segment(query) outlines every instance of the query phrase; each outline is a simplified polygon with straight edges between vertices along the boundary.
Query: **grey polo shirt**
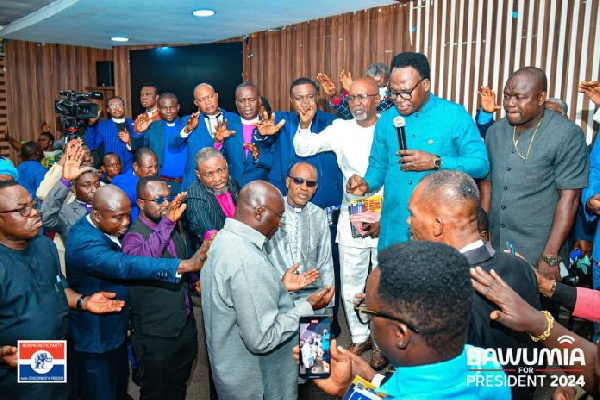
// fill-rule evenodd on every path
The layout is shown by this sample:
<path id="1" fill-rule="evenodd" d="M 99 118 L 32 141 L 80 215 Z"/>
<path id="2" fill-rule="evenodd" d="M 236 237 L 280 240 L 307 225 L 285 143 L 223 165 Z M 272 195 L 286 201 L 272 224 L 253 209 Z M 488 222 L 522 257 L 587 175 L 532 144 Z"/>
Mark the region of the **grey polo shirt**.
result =
<path id="1" fill-rule="evenodd" d="M 552 228 L 556 206 L 560 198 L 558 190 L 579 189 L 586 187 L 588 183 L 589 160 L 587 156 L 585 137 L 580 127 L 563 117 L 549 110 L 545 110 L 543 120 L 533 141 L 527 160 L 523 160 L 518 154 L 513 143 L 513 128 L 505 118 L 499 120 L 487 131 L 486 142 L 490 164 L 490 172 L 486 179 L 492 183 L 491 204 L 489 215 L 490 230 L 494 248 L 498 250 L 505 249 L 507 240 L 514 244 L 514 249 L 535 265 L 542 253 Z M 520 155 L 526 156 L 535 128 L 522 132 L 517 144 Z M 567 255 L 568 250 L 565 243 L 560 253 L 564 260 Z"/>

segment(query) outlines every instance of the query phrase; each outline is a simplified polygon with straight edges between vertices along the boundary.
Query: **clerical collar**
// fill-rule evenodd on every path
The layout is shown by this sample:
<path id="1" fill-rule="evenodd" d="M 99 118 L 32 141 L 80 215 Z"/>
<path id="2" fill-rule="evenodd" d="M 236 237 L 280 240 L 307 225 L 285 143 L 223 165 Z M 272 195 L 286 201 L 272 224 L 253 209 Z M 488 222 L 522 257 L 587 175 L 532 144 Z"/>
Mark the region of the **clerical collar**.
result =
<path id="1" fill-rule="evenodd" d="M 112 121 L 118 124 L 122 124 L 125 123 L 125 118 L 112 118 Z"/>
<path id="2" fill-rule="evenodd" d="M 254 125 L 259 121 L 259 117 L 257 116 L 254 118 L 249 120 L 247 119 L 243 119 L 242 117 L 242 124 L 245 125 Z"/>
<path id="3" fill-rule="evenodd" d="M 306 206 L 300 207 L 296 207 L 288 202 L 286 200 L 286 203 L 294 212 L 299 213 L 303 211 Z"/>
<path id="4" fill-rule="evenodd" d="M 88 211 L 86 212 L 91 212 L 93 207 L 90 205 L 86 203 L 76 199 L 77 202 L 83 207 Z"/>
<path id="5" fill-rule="evenodd" d="M 218 113 L 214 115 L 210 115 L 204 114 L 204 116 L 205 118 L 213 120 L 214 119 L 219 119 L 217 118 L 221 117 L 221 112 Z"/>
<path id="6" fill-rule="evenodd" d="M 176 124 L 176 122 L 166 122 L 165 120 L 166 125 L 169 127 L 174 127 Z"/>
<path id="7" fill-rule="evenodd" d="M 459 250 L 460 253 L 464 253 L 468 251 L 476 249 L 483 246 L 484 244 L 482 240 L 480 239 L 476 241 L 469 244 L 465 246 Z"/>

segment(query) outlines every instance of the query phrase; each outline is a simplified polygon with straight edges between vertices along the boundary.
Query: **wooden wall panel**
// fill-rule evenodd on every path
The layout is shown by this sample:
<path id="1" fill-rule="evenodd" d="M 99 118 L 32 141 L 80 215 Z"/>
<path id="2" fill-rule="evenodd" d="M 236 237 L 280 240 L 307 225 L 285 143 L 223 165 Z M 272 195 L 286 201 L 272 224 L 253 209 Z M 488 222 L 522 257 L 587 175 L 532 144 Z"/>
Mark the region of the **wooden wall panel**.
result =
<path id="1" fill-rule="evenodd" d="M 244 72 L 245 78 L 257 84 L 262 94 L 268 98 L 273 109 L 289 110 L 289 85 L 295 78 L 306 76 L 315 79 L 318 72 L 324 72 L 337 82 L 337 76 L 342 69 L 350 70 L 355 77 L 363 75 L 369 63 L 377 61 L 389 64 L 394 54 L 412 48 L 408 36 L 408 17 L 410 8 L 403 4 L 377 8 L 320 19 L 284 27 L 279 30 L 264 31 L 250 35 L 246 44 L 247 68 Z M 321 105 L 325 106 L 325 99 L 321 99 Z"/>
<path id="2" fill-rule="evenodd" d="M 524 66 L 535 66 L 545 70 L 549 81 L 548 96 L 564 99 L 569 106 L 569 118 L 582 127 L 589 142 L 598 128 L 592 121 L 594 105 L 577 91 L 580 80 L 600 80 L 600 7 L 598 1 L 560 0 L 480 0 L 476 1 L 452 0 L 441 2 L 430 0 L 415 0 L 409 4 L 410 39 L 414 49 L 427 55 L 432 65 L 432 85 L 434 93 L 462 104 L 474 115 L 478 105 L 477 89 L 483 85 L 490 86 L 496 92 L 499 101 L 505 83 L 510 73 Z M 504 115 L 502 110 L 496 117 Z"/>
<path id="3" fill-rule="evenodd" d="M 96 61 L 113 60 L 113 50 L 89 48 L 74 46 L 51 44 L 40 44 L 11 40 L 6 43 L 6 70 L 7 102 L 10 117 L 8 123 L 9 131 L 13 137 L 23 140 L 36 140 L 41 130 L 42 121 L 47 121 L 53 127 L 57 116 L 54 111 L 54 101 L 58 96 L 58 91 L 69 89 L 84 91 L 87 86 L 96 86 L 96 73 L 95 69 Z M 57 131 L 57 137 L 61 137 L 61 132 Z"/>
<path id="4" fill-rule="evenodd" d="M 7 104 L 7 100 L 6 96 L 7 92 L 6 87 L 5 60 L 3 53 L 0 57 L 0 138 L 2 138 L 4 130 L 7 128 L 8 119 Z M 10 147 L 7 142 L 0 141 L 0 155 L 7 157 L 11 157 Z"/>

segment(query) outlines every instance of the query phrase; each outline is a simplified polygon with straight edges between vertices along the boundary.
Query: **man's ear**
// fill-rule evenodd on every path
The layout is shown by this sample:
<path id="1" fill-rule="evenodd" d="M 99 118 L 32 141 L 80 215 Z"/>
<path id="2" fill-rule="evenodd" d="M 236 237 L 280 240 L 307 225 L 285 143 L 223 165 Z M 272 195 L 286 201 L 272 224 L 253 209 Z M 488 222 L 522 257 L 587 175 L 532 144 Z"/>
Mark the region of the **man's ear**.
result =
<path id="1" fill-rule="evenodd" d="M 75 195 L 75 188 L 76 184 L 73 183 L 70 188 L 71 193 L 74 193 Z"/>
<path id="2" fill-rule="evenodd" d="M 545 103 L 547 96 L 547 92 L 545 91 L 543 91 L 539 93 L 538 98 L 538 103 L 539 105 L 543 105 Z"/>
<path id="3" fill-rule="evenodd" d="M 429 79 L 425 79 L 424 81 L 423 79 L 423 88 L 425 92 L 429 92 L 431 88 L 431 83 Z"/>
<path id="4" fill-rule="evenodd" d="M 99 210 L 93 209 L 90 215 L 90 217 L 94 222 L 98 222 L 100 218 L 100 216 L 98 211 Z"/>
<path id="5" fill-rule="evenodd" d="M 265 213 L 265 208 L 262 206 L 257 206 L 256 208 L 255 206 L 255 210 L 254 215 L 255 213 L 255 219 L 262 222 L 264 211 Z"/>
<path id="6" fill-rule="evenodd" d="M 436 217 L 433 229 L 433 235 L 436 237 L 442 236 L 444 227 L 444 222 L 442 217 Z"/>
<path id="7" fill-rule="evenodd" d="M 143 209 L 144 200 L 138 198 L 136 204 L 137 202 L 137 205 L 140 211 L 141 210 Z"/>
<path id="8" fill-rule="evenodd" d="M 194 170 L 195 176 L 199 179 L 201 179 L 201 175 L 199 171 L 196 169 Z"/>
<path id="9" fill-rule="evenodd" d="M 403 351 L 407 349 L 412 340 L 413 333 L 404 323 L 396 322 L 394 326 L 395 327 L 394 336 L 397 348 Z"/>

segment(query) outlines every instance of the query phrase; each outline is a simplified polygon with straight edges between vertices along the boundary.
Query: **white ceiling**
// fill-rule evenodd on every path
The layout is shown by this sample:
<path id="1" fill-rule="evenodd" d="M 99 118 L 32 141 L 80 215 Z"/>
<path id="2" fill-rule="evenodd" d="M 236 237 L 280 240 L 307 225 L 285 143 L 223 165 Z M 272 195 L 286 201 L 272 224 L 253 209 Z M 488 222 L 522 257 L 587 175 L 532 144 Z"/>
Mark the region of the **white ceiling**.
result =
<path id="1" fill-rule="evenodd" d="M 199 43 L 208 43 L 323 17 L 392 4 L 394 0 L 206 0 L 199 1 L 185 0 L 82 0 L 31 1 L 0 0 L 0 20 L 5 24 L 0 31 L 0 37 L 42 43 L 60 43 L 102 48 L 110 48 L 117 45 Z M 190 13 L 199 8 L 215 10 L 217 15 L 207 18 L 196 18 Z M 131 38 L 129 42 L 119 44 L 111 41 L 110 36 L 123 36 Z"/>

